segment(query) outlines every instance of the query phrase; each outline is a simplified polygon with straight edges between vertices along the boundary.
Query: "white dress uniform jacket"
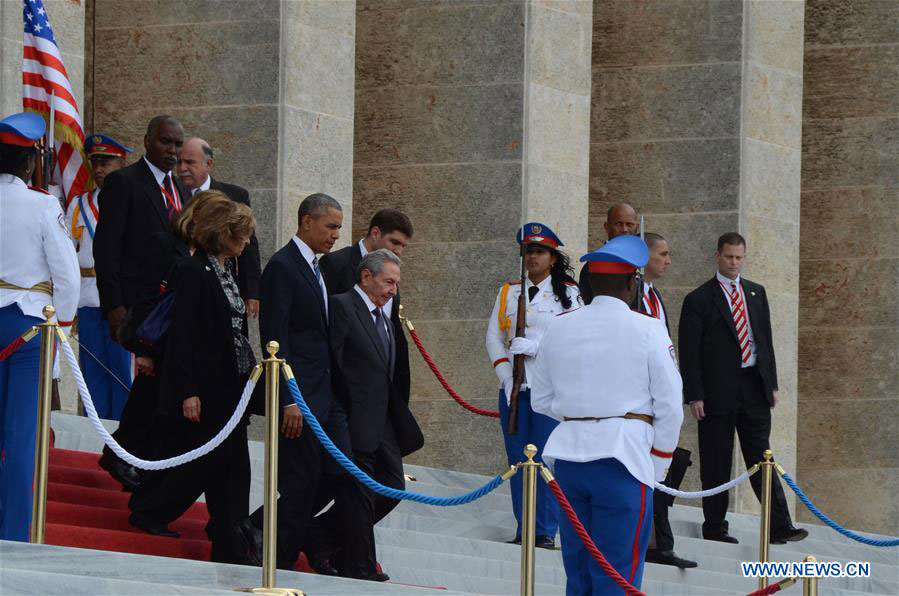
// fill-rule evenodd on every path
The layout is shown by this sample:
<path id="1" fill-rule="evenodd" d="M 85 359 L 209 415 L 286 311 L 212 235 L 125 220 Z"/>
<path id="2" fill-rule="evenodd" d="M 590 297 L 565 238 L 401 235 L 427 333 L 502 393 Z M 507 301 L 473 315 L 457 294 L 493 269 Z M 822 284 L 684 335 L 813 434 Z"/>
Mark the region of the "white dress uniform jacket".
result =
<path id="1" fill-rule="evenodd" d="M 612 457 L 621 462 L 636 479 L 650 487 L 664 478 L 671 459 L 651 452 L 670 454 L 677 446 L 682 419 L 682 383 L 675 359 L 673 346 L 664 326 L 656 319 L 633 311 L 620 299 L 598 295 L 590 305 L 558 317 L 546 332 L 530 370 L 531 402 L 533 410 L 561 421 L 548 440 L 542 458 L 552 467 L 556 458 L 577 463 Z M 565 417 L 619 417 L 629 412 L 650 415 L 655 418 L 652 425 L 640 420 L 614 418 L 598 421 L 563 421 Z"/>
<path id="2" fill-rule="evenodd" d="M 21 179 L 11 174 L 0 174 L 0 279 L 22 288 L 30 288 L 42 282 L 53 281 L 53 296 L 38 291 L 0 289 L 0 308 L 16 303 L 25 315 L 43 318 L 42 309 L 50 303 L 55 307 L 59 323 L 71 323 L 75 317 L 79 296 L 80 273 L 77 258 L 66 228 L 62 211 L 56 198 L 47 194 L 29 189 Z"/>
<path id="3" fill-rule="evenodd" d="M 92 230 L 96 231 L 99 209 L 98 199 L 99 189 L 95 189 L 70 202 L 66 215 L 66 223 L 76 250 L 79 265 L 82 270 L 94 270 Z M 99 307 L 100 303 L 95 274 L 81 276 L 81 289 L 78 307 Z"/>
<path id="4" fill-rule="evenodd" d="M 493 311 L 489 320 L 486 338 L 486 348 L 500 383 L 513 374 L 512 360 L 513 356 L 509 350 L 510 341 L 515 337 L 518 305 L 518 300 L 521 290 L 520 284 L 507 284 L 504 310 L 501 304 L 505 286 L 501 288 L 494 305 Z M 577 285 L 573 283 L 565 285 L 572 305 L 570 309 L 564 309 L 552 289 L 550 276 L 537 285 L 538 292 L 533 301 L 528 303 L 525 319 L 526 323 L 525 337 L 539 344 L 548 327 L 559 314 L 576 309 L 583 305 Z M 525 358 L 525 374 L 528 379 L 531 358 Z M 527 278 L 526 283 L 527 288 L 533 287 L 533 283 Z"/>

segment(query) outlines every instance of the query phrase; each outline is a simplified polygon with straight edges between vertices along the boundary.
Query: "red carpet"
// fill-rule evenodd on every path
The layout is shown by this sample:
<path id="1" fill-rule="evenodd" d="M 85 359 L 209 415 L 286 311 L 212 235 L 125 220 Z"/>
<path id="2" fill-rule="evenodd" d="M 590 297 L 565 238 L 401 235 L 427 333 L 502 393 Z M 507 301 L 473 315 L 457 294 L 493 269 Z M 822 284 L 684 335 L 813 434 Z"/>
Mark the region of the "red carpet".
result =
<path id="1" fill-rule="evenodd" d="M 204 503 L 196 503 L 179 519 L 170 525 L 170 529 L 177 531 L 182 535 L 179 539 L 154 536 L 130 525 L 128 519 L 130 513 L 127 506 L 129 495 L 98 465 L 99 455 L 95 454 L 52 448 L 50 458 L 47 512 L 46 544 L 209 561 L 210 544 L 204 531 L 209 515 Z M 312 572 L 302 555 L 296 567 L 297 571 Z"/>

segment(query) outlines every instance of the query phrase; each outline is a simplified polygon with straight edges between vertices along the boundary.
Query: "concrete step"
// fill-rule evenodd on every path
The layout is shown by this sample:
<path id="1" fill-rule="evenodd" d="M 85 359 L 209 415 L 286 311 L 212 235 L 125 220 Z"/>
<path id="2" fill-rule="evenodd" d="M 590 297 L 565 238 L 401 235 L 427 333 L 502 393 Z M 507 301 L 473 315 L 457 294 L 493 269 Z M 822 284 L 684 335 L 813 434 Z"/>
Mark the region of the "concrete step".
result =
<path id="1" fill-rule="evenodd" d="M 254 567 L 83 549 L 0 541 L 0 594 L 132 594 L 218 594 L 261 585 L 261 569 Z M 300 588 L 311 594 L 354 595 L 420 595 L 434 592 L 435 583 L 428 586 L 403 585 L 399 583 L 379 583 L 278 570 L 276 581 L 278 586 Z M 461 594 L 455 591 L 440 591 L 439 594 Z M 6 588 L 8 577 L 10 585 Z"/>

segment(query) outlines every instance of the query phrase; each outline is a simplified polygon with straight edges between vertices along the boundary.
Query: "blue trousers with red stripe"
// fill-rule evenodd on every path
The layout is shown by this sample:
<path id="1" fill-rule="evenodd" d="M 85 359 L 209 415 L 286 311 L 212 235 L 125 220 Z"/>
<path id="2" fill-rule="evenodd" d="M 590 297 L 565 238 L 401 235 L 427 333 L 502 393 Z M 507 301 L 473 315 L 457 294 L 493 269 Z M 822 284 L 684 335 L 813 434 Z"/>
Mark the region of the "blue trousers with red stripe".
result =
<path id="1" fill-rule="evenodd" d="M 32 490 L 37 412 L 40 350 L 39 336 L 21 346 L 5 360 L 0 363 L 0 539 L 28 542 L 32 508 Z M 33 325 L 42 323 L 44 319 L 24 315 L 16 303 L 0 308 L 0 350 L 7 346 Z"/>
<path id="2" fill-rule="evenodd" d="M 612 457 L 582 463 L 555 460 L 555 475 L 559 485 L 596 545 L 613 567 L 636 588 L 641 586 L 645 556 L 652 527 L 652 490 L 632 476 L 623 464 Z M 563 561 L 567 577 L 566 595 L 571 596 L 594 596 L 625 593 L 601 569 L 588 552 L 564 513 L 560 525 Z"/>
<path id="3" fill-rule="evenodd" d="M 560 422 L 533 411 L 530 404 L 530 389 L 520 391 L 518 402 L 518 429 L 515 435 L 507 434 L 509 409 L 504 392 L 501 388 L 499 394 L 499 404 L 500 420 L 508 462 L 512 465 L 526 460 L 523 451 L 527 444 L 534 444 L 539 451 L 535 461 L 542 461 L 541 456 L 549 436 Z M 559 526 L 560 511 L 554 496 L 546 483 L 538 479 L 537 488 L 536 519 L 536 536 L 545 536 L 554 540 Z M 521 538 L 522 502 L 522 474 L 518 473 L 510 479 L 510 491 L 514 515 L 517 522 L 516 538 Z"/>
<path id="4" fill-rule="evenodd" d="M 100 419 L 120 420 L 123 408 L 128 398 L 131 381 L 131 354 L 111 338 L 107 322 L 103 320 L 101 308 L 97 307 L 80 307 L 78 311 L 78 333 L 80 342 L 87 349 L 79 353 L 79 360 L 87 386 Z M 123 387 L 119 380 L 127 386 Z M 90 354 L 85 353 L 88 349 Z"/>

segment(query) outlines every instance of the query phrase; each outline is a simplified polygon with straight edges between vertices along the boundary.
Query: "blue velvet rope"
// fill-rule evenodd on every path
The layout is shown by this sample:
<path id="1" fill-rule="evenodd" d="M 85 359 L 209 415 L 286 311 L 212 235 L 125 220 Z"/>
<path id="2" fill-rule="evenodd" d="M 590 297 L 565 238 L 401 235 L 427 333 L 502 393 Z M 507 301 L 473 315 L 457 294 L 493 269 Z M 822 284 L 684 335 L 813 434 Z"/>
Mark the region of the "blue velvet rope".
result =
<path id="1" fill-rule="evenodd" d="M 786 473 L 782 473 L 782 477 L 806 507 L 820 520 L 825 524 L 839 533 L 854 540 L 867 545 L 879 547 L 890 547 L 899 546 L 899 539 L 885 540 L 877 540 L 863 536 L 841 526 L 822 513 L 811 501 L 796 484 L 794 480 Z"/>
<path id="2" fill-rule="evenodd" d="M 335 460 L 361 483 L 374 492 L 383 496 L 399 500 L 409 500 L 435 506 L 455 506 L 470 503 L 493 491 L 502 484 L 503 478 L 499 475 L 483 486 L 466 494 L 454 497 L 437 497 L 390 488 L 375 481 L 353 463 L 332 441 L 327 435 L 302 397 L 295 379 L 289 379 L 288 386 L 293 398 L 304 418 L 304 425 L 311 429 L 322 445 Z"/>

